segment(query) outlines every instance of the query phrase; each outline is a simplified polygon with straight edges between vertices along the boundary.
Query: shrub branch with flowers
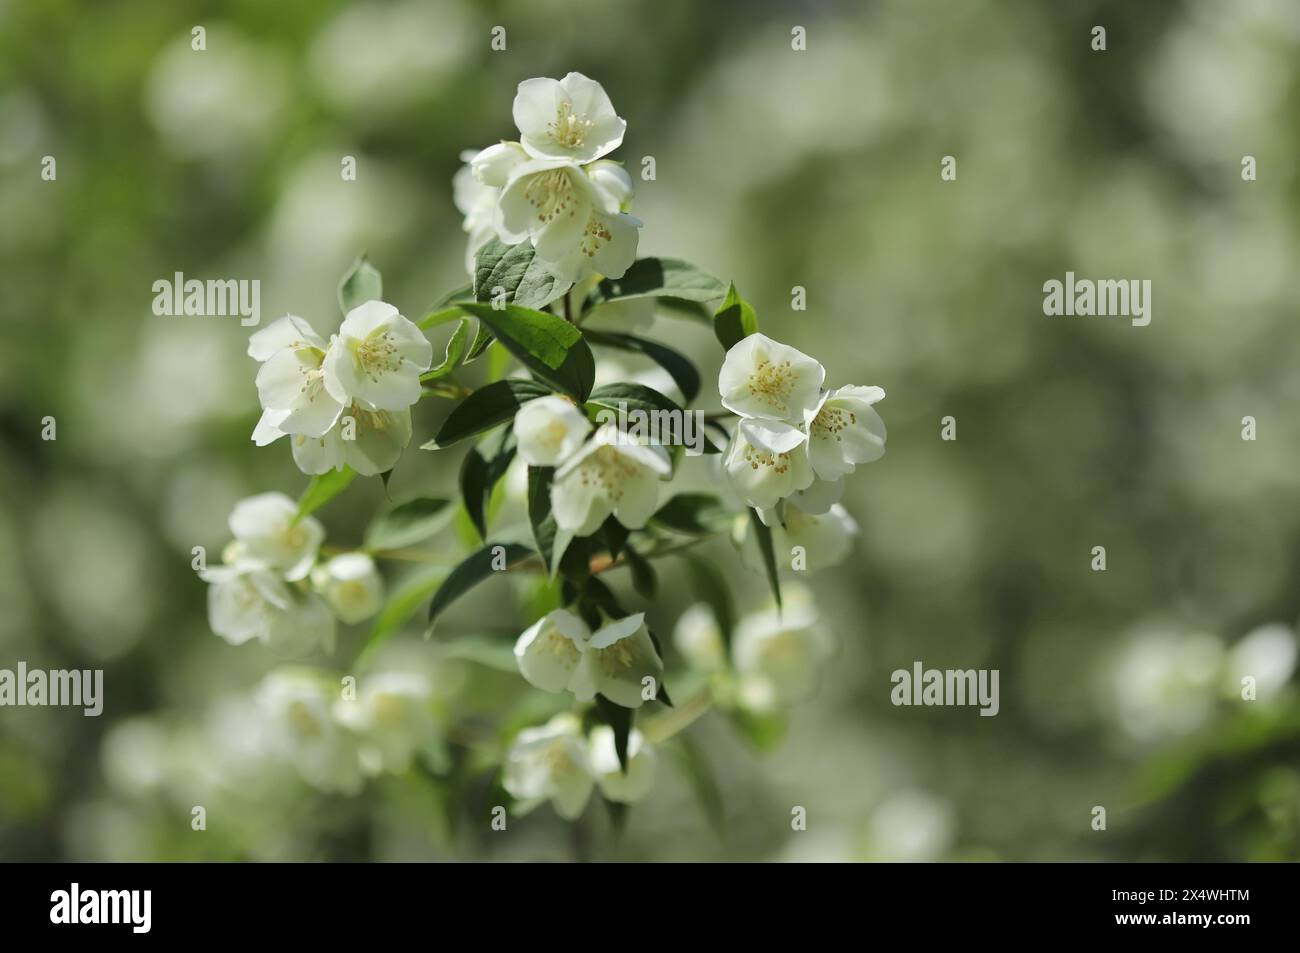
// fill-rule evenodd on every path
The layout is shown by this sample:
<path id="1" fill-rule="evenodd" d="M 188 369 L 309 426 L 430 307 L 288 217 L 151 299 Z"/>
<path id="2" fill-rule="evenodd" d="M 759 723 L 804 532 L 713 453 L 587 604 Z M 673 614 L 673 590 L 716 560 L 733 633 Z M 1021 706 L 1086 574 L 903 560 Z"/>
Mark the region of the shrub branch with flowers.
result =
<path id="1" fill-rule="evenodd" d="M 301 317 L 286 316 L 250 337 L 262 415 L 252 435 L 258 447 L 286 439 L 296 465 L 313 479 L 298 501 L 270 492 L 239 502 L 221 566 L 205 569 L 211 628 L 232 645 L 257 640 L 291 657 L 333 650 L 336 625 L 375 620 L 354 667 L 363 683 L 344 698 L 325 673 L 297 669 L 272 673 L 258 694 L 270 715 L 283 721 L 304 779 L 324 790 L 356 791 L 364 776 L 407 769 L 416 758 L 435 775 L 448 769 L 447 741 L 457 735 L 454 714 L 435 711 L 429 686 L 414 672 L 370 671 L 377 649 L 429 600 L 426 638 L 448 606 L 497 573 L 540 573 L 550 595 L 513 645 L 513 667 L 536 690 L 573 696 L 567 711 L 499 739 L 494 766 L 517 814 L 547 800 L 566 819 L 579 817 L 596 788 L 613 808 L 644 797 L 654 783 L 656 748 L 675 738 L 700 790 L 708 791 L 707 766 L 682 731 L 710 706 L 726 711 L 747 735 L 760 743 L 779 734 L 780 707 L 808 694 L 831 647 L 806 591 L 790 586 L 783 600 L 779 569 L 790 553 L 802 553 L 808 570 L 845 558 L 857 526 L 839 503 L 845 477 L 885 452 L 880 387 L 826 386 L 824 367 L 803 352 L 761 334 L 754 309 L 734 289 L 693 265 L 671 258 L 636 258 L 641 222 L 629 214 L 633 181 L 610 154 L 622 144 L 625 126 L 599 82 L 572 74 L 520 83 L 512 112 L 520 137 L 468 154 L 452 185 L 468 237 L 466 265 L 474 279 L 413 322 L 384 300 L 381 274 L 363 257 L 340 282 L 341 325 L 326 341 Z M 411 407 L 424 397 L 454 401 L 438 431 L 419 447 L 443 466 L 453 445 L 474 441 L 459 465 L 460 504 L 420 496 L 374 519 L 363 547 L 325 558 L 324 529 L 312 513 L 342 492 L 357 475 L 387 477 L 413 438 Z M 691 360 L 660 340 L 609 329 L 613 314 L 641 329 L 659 312 L 710 324 L 725 353 L 717 383 L 722 411 L 707 414 L 702 464 L 725 476 L 723 494 L 670 493 L 668 485 L 691 456 L 683 445 L 689 407 L 701 394 L 701 376 Z M 658 583 L 654 562 L 671 554 L 686 560 L 698 601 L 676 623 L 673 639 L 681 665 L 669 677 L 664 642 L 606 579 L 626 567 L 635 599 L 653 601 Z M 409 548 L 443 532 L 459 512 L 480 542 L 451 570 L 433 564 L 388 592 L 375 560 L 417 554 Z M 745 565 L 767 574 L 774 605 L 737 620 L 724 569 L 690 550 L 715 536 L 731 536 Z M 660 387 L 633 379 L 597 386 L 594 350 L 640 354 L 664 370 Z M 495 525 L 494 492 L 512 466 L 526 468 L 526 497 L 519 525 Z M 654 440 L 612 419 L 611 412 L 668 422 Z M 481 359 L 488 381 L 471 389 L 456 374 Z M 454 324 L 438 362 L 427 332 Z"/>

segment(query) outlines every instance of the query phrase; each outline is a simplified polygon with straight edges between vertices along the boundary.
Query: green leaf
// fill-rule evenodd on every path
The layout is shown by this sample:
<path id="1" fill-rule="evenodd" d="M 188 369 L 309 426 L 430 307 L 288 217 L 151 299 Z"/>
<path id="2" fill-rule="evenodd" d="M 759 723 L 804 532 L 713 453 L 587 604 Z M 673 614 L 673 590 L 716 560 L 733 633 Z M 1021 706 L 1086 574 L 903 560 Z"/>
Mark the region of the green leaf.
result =
<path id="1" fill-rule="evenodd" d="M 782 608 L 782 600 L 778 573 L 771 531 L 762 521 L 756 509 L 750 508 L 750 515 L 751 527 L 755 535 L 763 560 L 764 566 L 773 595 L 778 609 Z"/>
<path id="2" fill-rule="evenodd" d="M 620 279 L 604 279 L 598 286 L 589 302 L 589 307 L 596 307 L 607 300 L 654 297 L 671 306 L 675 306 L 700 314 L 707 314 L 702 305 L 722 298 L 727 290 L 719 279 L 687 262 L 671 258 L 644 258 L 636 261 Z"/>
<path id="3" fill-rule="evenodd" d="M 497 340 L 535 375 L 580 400 L 585 400 L 594 379 L 594 358 L 581 332 L 576 326 L 553 314 L 512 305 L 499 309 L 483 304 L 466 304 L 465 308 L 491 330 Z"/>
<path id="4" fill-rule="evenodd" d="M 690 535 L 709 535 L 730 530 L 735 516 L 725 508 L 720 499 L 712 495 L 699 493 L 686 493 L 674 496 L 661 506 L 652 517 L 653 522 L 670 530 Z"/>
<path id="5" fill-rule="evenodd" d="M 437 498 L 419 497 L 403 503 L 376 518 L 367 531 L 365 541 L 366 549 L 395 549 L 411 545 L 432 536 L 446 526 L 453 514 L 449 501 Z"/>
<path id="6" fill-rule="evenodd" d="M 347 466 L 340 470 L 332 470 L 320 475 L 313 476 L 299 500 L 296 519 L 300 519 L 312 513 L 343 491 L 358 474 Z"/>
<path id="7" fill-rule="evenodd" d="M 472 362 L 483 354 L 495 339 L 489 328 L 481 320 L 478 324 L 473 342 L 465 359 L 466 364 Z"/>
<path id="8" fill-rule="evenodd" d="M 750 304 L 738 295 L 733 282 L 729 287 L 725 298 L 714 316 L 714 326 L 715 334 L 724 349 L 728 350 L 743 338 L 757 331 L 757 319 L 754 310 Z"/>
<path id="9" fill-rule="evenodd" d="M 555 468 L 528 466 L 528 514 L 538 554 L 542 557 L 548 575 L 552 573 L 552 553 L 557 527 L 551 510 L 550 489 Z"/>
<path id="10" fill-rule="evenodd" d="M 688 580 L 690 588 L 695 598 L 709 606 L 717 622 L 728 659 L 730 659 L 731 640 L 736 616 L 734 602 L 725 579 L 714 564 L 691 553 L 684 553 L 680 555 L 690 569 Z"/>
<path id="11" fill-rule="evenodd" d="M 444 359 L 440 364 L 421 375 L 420 380 L 423 382 L 440 378 L 454 370 L 464 356 L 467 350 L 469 330 L 474 322 L 468 318 L 463 318 L 458 324 L 447 343 Z"/>
<path id="12" fill-rule="evenodd" d="M 541 309 L 567 292 L 573 283 L 557 279 L 535 256 L 535 250 L 528 241 L 513 245 L 506 245 L 494 237 L 475 256 L 474 297 L 480 302 L 492 302 L 496 293 L 503 292 L 505 301 L 524 308 Z"/>
<path id="13" fill-rule="evenodd" d="M 681 415 L 682 410 L 675 402 L 658 391 L 644 385 L 628 382 L 601 385 L 590 393 L 588 402 L 602 408 L 618 411 L 621 405 L 625 405 L 628 411 L 636 410 L 648 413 L 656 410 L 675 412 L 675 416 Z"/>
<path id="14" fill-rule="evenodd" d="M 622 525 L 612 514 L 602 523 L 601 532 L 606 542 L 611 559 L 617 559 L 629 535 L 629 530 Z"/>
<path id="15" fill-rule="evenodd" d="M 677 386 L 681 391 L 687 404 L 693 402 L 699 391 L 701 382 L 699 373 L 691 361 L 677 351 L 653 341 L 627 334 L 594 331 L 588 328 L 583 332 L 590 343 L 642 354 L 654 361 L 671 375 Z"/>
<path id="16" fill-rule="evenodd" d="M 515 449 L 512 432 L 508 429 L 503 432 L 502 439 L 489 459 L 477 447 L 470 450 L 462 463 L 459 482 L 466 511 L 480 538 L 486 541 L 487 533 L 487 503 L 493 489 L 515 455 Z"/>
<path id="17" fill-rule="evenodd" d="M 635 713 L 633 709 L 625 708 L 614 703 L 601 694 L 595 696 L 596 714 L 599 720 L 613 729 L 615 741 L 615 747 L 622 772 L 626 775 L 628 755 L 628 741 Z"/>
<path id="18" fill-rule="evenodd" d="M 345 315 L 359 305 L 371 300 L 382 300 L 382 278 L 379 271 L 372 266 L 364 254 L 356 260 L 340 282 L 338 290 L 338 298 L 341 309 Z"/>
<path id="19" fill-rule="evenodd" d="M 443 566 L 425 565 L 407 575 L 390 593 L 384 607 L 374 620 L 364 648 L 358 657 L 356 667 L 361 668 L 372 657 L 379 645 L 400 628 L 415 614 L 421 604 L 439 588 L 448 575 L 448 569 Z"/>
<path id="20" fill-rule="evenodd" d="M 631 572 L 633 587 L 636 592 L 648 601 L 654 600 L 657 589 L 657 576 L 653 567 L 649 561 L 635 550 L 632 546 L 628 545 L 625 549 L 626 557 Z"/>
<path id="21" fill-rule="evenodd" d="M 421 449 L 442 449 L 462 440 L 479 434 L 511 419 L 523 403 L 550 393 L 548 388 L 533 381 L 521 379 L 506 379 L 485 385 L 476 390 L 457 405 L 443 423 L 434 439 L 422 445 Z"/>
<path id="22" fill-rule="evenodd" d="M 480 582 L 497 572 L 507 571 L 535 553 L 529 547 L 513 543 L 494 543 L 486 545 L 468 557 L 455 567 L 431 600 L 428 617 L 430 635 L 439 615 L 450 605 Z"/>
<path id="23" fill-rule="evenodd" d="M 713 831 L 721 836 L 725 829 L 725 806 L 717 780 L 708 759 L 695 741 L 686 732 L 678 735 L 670 747 L 677 765 L 688 781 L 706 819 Z"/>

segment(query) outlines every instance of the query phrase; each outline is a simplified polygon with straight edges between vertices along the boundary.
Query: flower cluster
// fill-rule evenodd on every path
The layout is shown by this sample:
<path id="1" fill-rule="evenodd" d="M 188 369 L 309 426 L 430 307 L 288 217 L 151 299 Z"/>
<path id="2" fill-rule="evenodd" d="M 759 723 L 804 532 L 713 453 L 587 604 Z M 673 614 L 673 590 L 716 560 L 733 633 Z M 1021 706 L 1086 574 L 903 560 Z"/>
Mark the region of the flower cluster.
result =
<path id="1" fill-rule="evenodd" d="M 671 463 L 664 448 L 636 441 L 613 424 L 605 424 L 594 431 L 586 416 L 571 402 L 555 394 L 528 402 L 516 415 L 512 426 L 520 458 L 529 466 L 556 467 L 551 490 L 551 504 L 558 529 L 573 536 L 586 536 L 596 531 L 611 514 L 627 529 L 641 529 L 653 514 L 658 500 L 658 483 L 671 475 Z"/>
<path id="2" fill-rule="evenodd" d="M 723 464 L 733 486 L 747 504 L 759 510 L 765 524 L 772 525 L 777 505 L 786 500 L 808 514 L 826 514 L 843 494 L 843 476 L 854 472 L 857 464 L 874 461 L 884 455 L 885 425 L 873 406 L 886 395 L 881 387 L 847 386 L 824 391 L 825 368 L 803 352 L 754 332 L 729 348 L 718 377 L 722 405 L 740 418 Z"/>
<path id="3" fill-rule="evenodd" d="M 640 731 L 633 729 L 628 738 L 626 770 L 620 766 L 613 729 L 598 724 L 585 739 L 579 718 L 564 712 L 542 726 L 521 731 L 508 751 L 503 772 L 503 786 L 517 801 L 516 810 L 523 814 L 549 799 L 559 815 L 568 820 L 576 819 L 583 811 L 596 785 L 607 800 L 622 803 L 636 802 L 647 796 L 654 783 L 657 756 Z"/>
<path id="4" fill-rule="evenodd" d="M 518 640 L 513 650 L 521 673 L 530 684 L 549 692 L 570 691 L 580 701 L 591 701 L 598 693 L 624 708 L 639 708 L 643 702 L 656 698 L 663 673 L 663 664 L 645 625 L 643 612 L 610 622 L 593 633 L 582 619 L 565 609 L 555 609 L 528 628 Z"/>
<path id="5" fill-rule="evenodd" d="M 255 639 L 282 656 L 302 656 L 316 649 L 332 650 L 335 636 L 335 618 L 346 623 L 355 623 L 377 612 L 383 600 L 383 584 L 371 557 L 363 553 L 344 553 L 322 563 L 317 561 L 325 532 L 320 523 L 310 516 L 298 518 L 298 505 L 281 493 L 265 493 L 239 501 L 230 515 L 229 525 L 234 541 L 223 550 L 223 565 L 202 569 L 199 576 L 210 585 L 208 596 L 209 622 L 214 632 L 235 646 Z"/>
<path id="6" fill-rule="evenodd" d="M 560 80 L 536 78 L 520 82 L 512 110 L 520 139 L 500 143 L 462 157 L 467 163 L 454 180 L 456 204 L 465 217 L 464 230 L 468 233 L 467 266 L 473 273 L 475 255 L 494 235 L 507 246 L 530 241 L 540 262 L 559 279 L 573 284 L 594 273 L 609 277 L 621 277 L 636 257 L 640 222 L 627 213 L 632 196 L 632 180 L 620 163 L 604 158 L 622 143 L 626 124 L 616 113 L 601 84 L 573 71 Z"/>
<path id="7" fill-rule="evenodd" d="M 320 790 L 356 794 L 366 777 L 406 771 L 417 757 L 434 770 L 446 769 L 447 755 L 428 677 L 411 671 L 377 673 L 362 681 L 353 691 L 343 692 L 338 683 L 332 684 L 324 674 L 312 670 L 282 669 L 268 675 L 255 692 L 254 703 L 262 721 L 261 744 L 266 751 L 290 761 L 304 780 Z"/>
<path id="8" fill-rule="evenodd" d="M 263 412 L 252 437 L 260 447 L 289 434 L 293 456 L 301 471 L 312 475 L 349 466 L 361 475 L 374 475 L 391 469 L 412 436 L 410 406 L 421 397 L 420 375 L 432 366 L 432 346 L 418 327 L 385 302 L 370 299 L 349 311 L 327 345 L 304 319 L 290 314 L 251 336 L 247 353 L 262 364 L 255 379 Z"/>

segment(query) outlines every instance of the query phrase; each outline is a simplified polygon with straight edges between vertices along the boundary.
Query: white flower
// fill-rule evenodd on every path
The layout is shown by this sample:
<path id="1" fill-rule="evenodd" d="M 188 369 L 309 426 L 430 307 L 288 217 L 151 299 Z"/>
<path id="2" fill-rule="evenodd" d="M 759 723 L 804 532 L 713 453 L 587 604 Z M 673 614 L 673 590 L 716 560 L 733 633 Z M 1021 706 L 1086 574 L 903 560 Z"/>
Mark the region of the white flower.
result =
<path id="1" fill-rule="evenodd" d="M 602 427 L 572 456 L 557 469 L 551 491 L 552 510 L 559 528 L 573 535 L 584 536 L 594 532 L 611 513 L 628 529 L 641 529 L 654 512 L 658 497 L 658 481 L 671 473 L 671 462 L 662 447 L 643 445 L 632 441 L 612 423 Z"/>
<path id="2" fill-rule="evenodd" d="M 782 421 L 798 426 L 805 424 L 805 413 L 818 407 L 825 371 L 821 364 L 796 349 L 773 340 L 760 333 L 753 333 L 743 338 L 728 350 L 719 374 L 719 393 L 724 407 L 740 416 Z"/>
<path id="3" fill-rule="evenodd" d="M 824 514 L 811 514 L 788 504 L 784 509 L 784 525 L 778 522 L 771 523 L 774 549 L 778 556 L 778 565 L 788 558 L 795 546 L 802 549 L 805 562 L 800 568 L 811 572 L 839 564 L 851 553 L 854 539 L 859 533 L 858 525 L 843 506 L 835 504 Z M 741 516 L 736 522 L 736 541 L 741 550 L 742 562 L 753 571 L 764 572 L 764 561 L 756 539 L 753 535 L 751 519 Z"/>
<path id="4" fill-rule="evenodd" d="M 378 410 L 402 411 L 420 399 L 421 394 L 420 375 L 431 367 L 433 347 L 417 326 L 405 318 L 392 306 L 380 301 L 369 301 L 349 311 L 331 342 L 324 363 L 324 386 L 335 399 L 346 405 L 357 399 Z"/>
<path id="5" fill-rule="evenodd" d="M 561 397 L 552 395 L 529 401 L 516 413 L 513 424 L 513 431 L 518 447 L 519 456 L 528 464 L 534 466 L 555 466 L 576 452 L 591 429 L 591 425 L 586 416 L 571 402 Z"/>
<path id="6" fill-rule="evenodd" d="M 462 153 L 461 158 L 466 163 L 453 176 L 453 202 L 464 217 L 462 228 L 468 235 L 465 261 L 467 272 L 474 275 L 476 254 L 495 234 L 494 221 L 500 189 L 483 184 L 474 173 L 470 161 L 476 153 Z"/>
<path id="7" fill-rule="evenodd" d="M 551 800 L 558 814 L 568 820 L 574 820 L 582 813 L 590 797 L 594 784 L 589 762 L 588 747 L 581 734 L 580 724 L 574 716 L 561 713 L 544 726 L 521 731 L 508 751 L 503 768 L 502 786 L 519 802 L 518 810 L 526 812 L 545 800 Z"/>
<path id="8" fill-rule="evenodd" d="M 565 609 L 555 609 L 527 629 L 517 641 L 514 652 L 521 673 L 531 685 L 549 692 L 571 691 L 579 701 L 589 701 L 598 693 L 626 708 L 639 708 L 645 700 L 643 693 L 648 687 L 657 697 L 663 673 L 663 664 L 644 624 L 644 614 L 637 614 L 610 622 L 592 634 L 583 620 Z"/>
<path id="9" fill-rule="evenodd" d="M 618 759 L 614 730 L 607 725 L 598 725 L 592 729 L 589 739 L 590 750 L 589 757 L 591 769 L 604 797 L 611 801 L 632 803 L 642 799 L 653 789 L 657 758 L 654 749 L 646 743 L 641 732 L 633 728 L 629 733 L 627 749 L 627 768 L 625 773 Z"/>
<path id="10" fill-rule="evenodd" d="M 290 581 L 305 578 L 316 560 L 319 547 L 325 536 L 324 528 L 315 518 L 308 516 L 298 519 L 298 505 L 283 493 L 269 492 L 240 500 L 232 510 L 228 522 L 231 533 L 241 545 L 238 549 L 240 560 L 254 566 L 274 570 Z"/>
<path id="11" fill-rule="evenodd" d="M 609 623 L 594 633 L 589 640 L 583 660 L 586 672 L 574 695 L 580 700 L 586 700 L 598 693 L 624 708 L 639 708 L 644 702 L 647 688 L 656 698 L 662 683 L 663 665 L 644 622 L 644 613 L 638 613 Z"/>
<path id="12" fill-rule="evenodd" d="M 249 356 L 260 362 L 264 362 L 285 348 L 295 349 L 306 347 L 314 347 L 322 351 L 326 348 L 326 344 L 314 331 L 310 324 L 300 317 L 292 315 L 286 315 L 250 336 L 247 352 Z"/>
<path id="13" fill-rule="evenodd" d="M 1231 647 L 1224 668 L 1225 692 L 1235 699 L 1241 699 L 1242 679 L 1248 676 L 1254 679 L 1256 698 L 1261 701 L 1267 701 L 1277 696 L 1291 678 L 1297 663 L 1297 641 L 1295 632 L 1286 624 L 1272 623 L 1254 629 Z"/>
<path id="14" fill-rule="evenodd" d="M 528 154 L 519 143 L 504 141 L 471 154 L 462 154 L 462 159 L 468 162 L 473 179 L 485 187 L 499 190 L 504 187 L 515 167 L 528 160 Z"/>
<path id="15" fill-rule="evenodd" d="M 578 163 L 590 162 L 614 150 L 622 143 L 626 124 L 616 113 L 601 84 L 579 73 L 571 72 L 559 81 L 548 78 L 533 78 L 520 83 L 513 106 L 513 118 L 520 132 L 522 146 L 531 156 L 568 159 Z"/>
<path id="16" fill-rule="evenodd" d="M 257 689 L 256 702 L 262 713 L 271 746 L 291 762 L 306 781 L 321 790 L 354 794 L 359 792 L 363 779 L 355 740 L 332 717 L 332 691 L 328 682 L 314 673 L 294 670 L 282 670 L 269 674 Z"/>
<path id="17" fill-rule="evenodd" d="M 636 257 L 639 221 L 620 211 L 620 195 L 605 188 L 611 178 L 603 175 L 601 183 L 593 180 L 582 168 L 566 160 L 534 159 L 513 168 L 500 196 L 495 224 L 499 238 L 508 245 L 530 240 L 538 256 L 560 279 L 579 281 L 592 271 L 612 277 L 621 277 Z"/>
<path id="18" fill-rule="evenodd" d="M 323 366 L 326 356 L 326 345 L 300 317 L 286 316 L 251 337 L 248 350 L 250 355 L 263 362 L 256 377 L 259 399 L 265 411 L 277 412 L 280 430 L 320 437 L 333 425 L 344 405 L 326 390 Z"/>
<path id="19" fill-rule="evenodd" d="M 334 714 L 338 721 L 361 738 L 360 756 L 363 767 L 371 774 L 405 771 L 417 755 L 433 770 L 442 770 L 447 762 L 447 753 L 433 706 L 432 689 L 428 677 L 417 671 L 379 673 L 362 681 L 354 700 L 341 698 L 334 704 Z"/>
<path id="20" fill-rule="evenodd" d="M 689 607 L 679 618 L 674 629 L 673 640 L 678 650 L 694 669 L 709 673 L 721 671 L 727 667 L 725 648 L 718 622 L 713 612 L 706 603 L 698 603 Z"/>
<path id="21" fill-rule="evenodd" d="M 843 495 L 844 483 L 843 479 L 833 481 L 816 479 L 805 489 L 796 491 L 786 498 L 787 504 L 791 504 L 808 514 L 821 515 L 828 513 L 833 506 L 839 502 Z M 762 510 L 759 514 L 765 525 L 772 526 L 778 522 L 773 510 Z"/>
<path id="22" fill-rule="evenodd" d="M 853 472 L 857 464 L 878 460 L 885 452 L 886 429 L 883 421 L 872 405 L 885 397 L 882 388 L 848 385 L 824 394 L 816 407 L 805 414 L 809 445 L 809 458 L 815 473 L 822 480 L 833 481 Z"/>
<path id="23" fill-rule="evenodd" d="M 382 607 L 384 591 L 383 582 L 371 557 L 365 553 L 355 552 L 336 556 L 313 572 L 313 582 L 317 591 L 340 620 L 348 624 L 355 624 L 375 614 Z"/>
<path id="24" fill-rule="evenodd" d="M 516 642 L 514 653 L 521 673 L 530 684 L 547 692 L 583 691 L 588 699 L 595 694 L 589 687 L 589 673 L 583 662 L 590 636 L 590 630 L 581 618 L 564 609 L 557 609 L 550 612 L 527 629 Z"/>
<path id="25" fill-rule="evenodd" d="M 738 423 L 729 448 L 723 460 L 723 466 L 733 487 L 748 505 L 764 510 L 775 506 L 780 500 L 812 485 L 815 478 L 808 459 L 806 434 L 798 428 L 784 422 L 756 419 L 741 419 Z"/>
<path id="26" fill-rule="evenodd" d="M 212 567 L 201 572 L 199 577 L 211 584 L 208 595 L 209 624 L 215 633 L 234 646 L 253 640 L 260 641 L 282 656 L 302 656 L 318 648 L 332 652 L 335 635 L 335 621 L 322 601 L 314 595 L 296 596 L 284 582 L 267 570 L 235 565 Z"/>
<path id="27" fill-rule="evenodd" d="M 584 170 L 594 185 L 621 211 L 628 211 L 634 192 L 632 178 L 620 162 L 603 159 L 586 166 Z"/>
<path id="28" fill-rule="evenodd" d="M 394 466 L 413 435 L 410 410 L 393 411 L 377 410 L 355 401 L 340 417 L 333 428 L 321 437 L 311 437 L 301 434 L 294 434 L 290 441 L 295 462 L 304 473 L 314 475 L 349 466 L 360 475 L 369 476 L 386 472 Z M 251 437 L 257 445 L 263 446 L 286 435 L 276 426 L 282 412 L 265 411 Z"/>
<path id="29" fill-rule="evenodd" d="M 1211 634 L 1198 632 L 1186 633 L 1161 629 L 1153 629 L 1142 633 L 1128 647 L 1114 673 L 1115 712 L 1124 728 L 1135 738 L 1146 741 L 1190 733 L 1205 723 L 1213 709 L 1213 690 L 1221 673 L 1223 649 L 1219 640 Z"/>
<path id="30" fill-rule="evenodd" d="M 770 697 L 773 701 L 787 703 L 802 700 L 812 692 L 822 666 L 831 654 L 832 644 L 805 590 L 793 586 L 787 589 L 785 604 L 782 610 L 773 608 L 746 616 L 737 625 L 733 639 L 733 653 L 736 669 L 743 679 L 756 682 L 744 692 L 751 698 Z"/>

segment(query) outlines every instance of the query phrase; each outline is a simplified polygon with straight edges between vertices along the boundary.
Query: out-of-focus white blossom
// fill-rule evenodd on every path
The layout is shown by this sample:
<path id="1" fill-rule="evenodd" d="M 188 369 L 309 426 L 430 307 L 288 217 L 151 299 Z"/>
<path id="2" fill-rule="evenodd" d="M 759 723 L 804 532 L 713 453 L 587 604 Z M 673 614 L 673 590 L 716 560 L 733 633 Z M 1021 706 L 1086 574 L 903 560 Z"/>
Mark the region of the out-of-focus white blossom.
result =
<path id="1" fill-rule="evenodd" d="M 383 606 L 384 586 L 373 559 L 365 553 L 355 552 L 335 556 L 312 573 L 313 584 L 333 613 L 344 623 L 355 624 L 373 616 Z"/>
<path id="2" fill-rule="evenodd" d="M 590 767 L 604 797 L 612 802 L 633 803 L 641 800 L 649 794 L 654 785 L 657 757 L 653 748 L 646 743 L 640 730 L 632 729 L 628 737 L 626 773 L 618 760 L 614 730 L 607 725 L 596 725 L 589 736 L 590 754 Z"/>
<path id="3" fill-rule="evenodd" d="M 582 736 L 580 722 L 571 714 L 566 713 L 557 716 L 544 726 L 526 729 L 519 733 L 506 755 L 502 780 L 505 790 L 518 801 L 517 809 L 521 812 L 528 812 L 544 801 L 550 800 L 558 814 L 567 820 L 576 819 L 585 809 L 594 785 L 587 742 Z"/>

